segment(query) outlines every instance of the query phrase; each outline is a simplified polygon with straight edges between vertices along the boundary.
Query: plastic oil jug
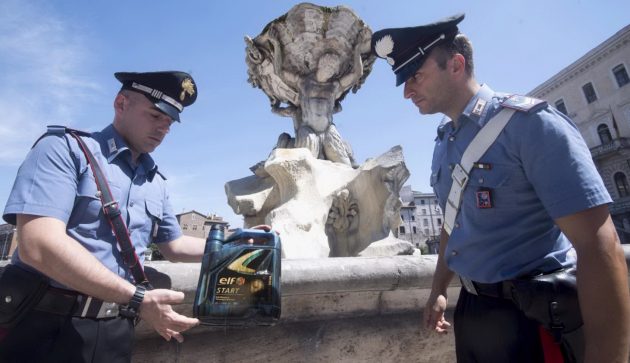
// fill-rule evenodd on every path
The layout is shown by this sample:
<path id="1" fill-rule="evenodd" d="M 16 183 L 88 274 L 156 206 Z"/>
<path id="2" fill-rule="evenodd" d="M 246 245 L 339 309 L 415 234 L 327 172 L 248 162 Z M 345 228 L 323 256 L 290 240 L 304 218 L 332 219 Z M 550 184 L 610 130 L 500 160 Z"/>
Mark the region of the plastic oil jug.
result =
<path id="1" fill-rule="evenodd" d="M 281 305 L 280 275 L 281 269 L 281 241 L 276 233 L 253 229 L 237 229 L 225 240 L 223 226 L 213 224 L 206 242 L 193 309 L 193 315 L 206 325 L 272 325 L 280 319 Z"/>

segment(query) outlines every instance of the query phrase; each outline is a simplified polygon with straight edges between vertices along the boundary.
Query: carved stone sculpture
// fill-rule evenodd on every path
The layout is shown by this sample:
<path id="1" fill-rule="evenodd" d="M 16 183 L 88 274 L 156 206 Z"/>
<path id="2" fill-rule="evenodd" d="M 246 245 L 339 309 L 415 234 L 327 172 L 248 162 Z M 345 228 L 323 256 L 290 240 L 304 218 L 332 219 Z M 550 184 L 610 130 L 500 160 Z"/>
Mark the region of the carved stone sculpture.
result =
<path id="1" fill-rule="evenodd" d="M 306 148 L 317 158 L 356 166 L 350 145 L 344 141 L 333 123 L 333 114 L 341 110 L 340 102 L 350 90 L 356 92 L 370 72 L 375 59 L 370 52 L 371 30 L 348 8 L 342 6 L 331 8 L 304 3 L 292 8 L 288 13 L 269 23 L 259 35 L 253 39 L 245 37 L 249 82 L 255 87 L 262 89 L 270 99 L 272 112 L 293 119 L 295 137 L 282 133 L 276 145 L 280 148 Z"/>
<path id="2" fill-rule="evenodd" d="M 401 222 L 399 192 L 409 175 L 400 147 L 396 147 L 377 158 L 368 160 L 362 165 L 356 165 L 350 146 L 341 137 L 332 121 L 332 115 L 341 110 L 340 102 L 350 90 L 356 92 L 370 72 L 374 59 L 370 52 L 371 31 L 349 8 L 341 6 L 332 8 L 303 3 L 294 7 L 286 14 L 269 23 L 255 39 L 245 37 L 249 82 L 264 91 L 271 101 L 272 113 L 292 117 L 295 135 L 282 134 L 268 158 L 251 168 L 255 175 L 225 183 L 228 202 L 235 212 L 244 216 L 246 228 L 257 224 L 268 224 L 281 233 L 284 258 L 373 255 L 386 250 L 390 254 L 414 252 L 409 243 L 395 239 L 392 234 Z M 368 246 L 378 241 L 379 245 L 370 252 Z"/>

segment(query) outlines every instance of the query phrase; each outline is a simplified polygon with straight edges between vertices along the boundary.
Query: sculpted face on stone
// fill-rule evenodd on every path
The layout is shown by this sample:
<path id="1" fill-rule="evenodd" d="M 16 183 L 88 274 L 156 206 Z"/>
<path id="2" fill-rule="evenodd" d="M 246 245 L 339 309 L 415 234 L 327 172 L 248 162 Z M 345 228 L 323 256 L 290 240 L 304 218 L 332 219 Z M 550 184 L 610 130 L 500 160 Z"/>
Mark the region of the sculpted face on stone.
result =
<path id="1" fill-rule="evenodd" d="M 333 114 L 341 110 L 340 102 L 350 90 L 356 92 L 370 72 L 375 58 L 370 51 L 371 30 L 349 8 L 342 6 L 332 8 L 303 3 L 294 7 L 286 14 L 269 23 L 255 39 L 245 38 L 249 81 L 253 86 L 261 89 L 270 99 L 272 112 L 293 119 L 295 136 L 276 147 L 303 147 L 309 149 L 314 157 L 355 166 L 353 155 L 349 144 L 342 140 L 333 122 Z"/>

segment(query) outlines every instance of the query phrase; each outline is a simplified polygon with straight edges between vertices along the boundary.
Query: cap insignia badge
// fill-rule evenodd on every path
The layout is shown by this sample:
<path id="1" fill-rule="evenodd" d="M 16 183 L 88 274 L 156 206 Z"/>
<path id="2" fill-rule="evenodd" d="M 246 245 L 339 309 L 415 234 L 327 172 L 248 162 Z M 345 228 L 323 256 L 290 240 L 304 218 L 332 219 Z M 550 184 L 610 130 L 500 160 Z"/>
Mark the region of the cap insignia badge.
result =
<path id="1" fill-rule="evenodd" d="M 194 86 L 192 79 L 188 78 L 184 79 L 181 85 L 182 87 L 182 91 L 180 94 L 180 101 L 184 101 L 184 99 L 187 93 L 190 97 L 191 96 L 195 93 Z"/>
<path id="2" fill-rule="evenodd" d="M 386 35 L 375 43 L 375 50 L 378 56 L 387 60 L 388 64 L 393 66 L 395 62 L 393 58 L 387 56 L 394 50 L 394 42 L 391 35 Z"/>

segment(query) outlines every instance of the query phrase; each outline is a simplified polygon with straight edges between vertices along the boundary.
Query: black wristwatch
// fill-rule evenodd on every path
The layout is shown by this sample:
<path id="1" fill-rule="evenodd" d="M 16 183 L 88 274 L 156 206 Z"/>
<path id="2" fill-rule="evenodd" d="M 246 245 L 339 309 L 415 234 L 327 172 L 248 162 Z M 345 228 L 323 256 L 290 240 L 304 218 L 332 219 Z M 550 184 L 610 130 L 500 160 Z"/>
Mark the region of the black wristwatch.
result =
<path id="1" fill-rule="evenodd" d="M 135 292 L 133 296 L 127 305 L 120 306 L 119 310 L 119 314 L 124 317 L 133 319 L 137 318 L 139 313 L 139 309 L 143 301 L 146 289 L 143 285 L 137 285 Z"/>

